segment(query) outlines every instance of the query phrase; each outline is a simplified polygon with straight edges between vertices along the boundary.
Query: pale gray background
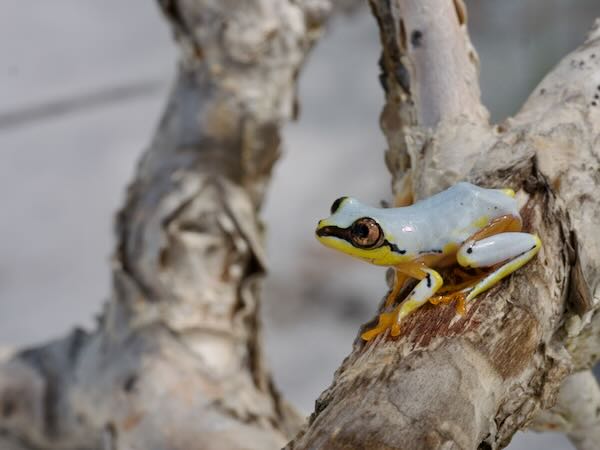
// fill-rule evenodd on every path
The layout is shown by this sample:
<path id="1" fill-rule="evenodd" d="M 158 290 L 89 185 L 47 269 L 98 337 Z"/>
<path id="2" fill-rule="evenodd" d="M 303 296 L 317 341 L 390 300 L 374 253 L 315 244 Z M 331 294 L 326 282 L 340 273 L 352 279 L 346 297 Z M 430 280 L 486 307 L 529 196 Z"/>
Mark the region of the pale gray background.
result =
<path id="1" fill-rule="evenodd" d="M 27 346 L 64 333 L 74 325 L 93 327 L 93 318 L 109 291 L 109 258 L 113 241 L 111 231 L 113 214 L 123 199 L 124 190 L 142 148 L 149 142 L 173 75 L 176 55 L 169 31 L 152 2 L 141 0 L 62 0 L 44 1 L 0 0 L 0 341 L 0 345 Z M 329 384 L 334 370 L 349 350 L 359 324 L 371 317 L 379 297 L 385 294 L 384 271 L 320 248 L 311 235 L 317 219 L 327 214 L 331 201 L 344 193 L 374 203 L 389 196 L 389 177 L 383 164 L 384 141 L 377 124 L 383 96 L 377 81 L 378 34 L 367 8 L 353 17 L 339 17 L 317 47 L 301 79 L 302 116 L 299 122 L 285 128 L 286 152 L 277 166 L 264 214 L 269 228 L 270 277 L 265 288 L 265 312 L 267 351 L 278 385 L 290 400 L 308 413 L 320 392 Z M 469 1 L 470 29 L 481 59 L 483 98 L 497 120 L 514 112 L 533 86 L 560 57 L 581 42 L 594 17 L 600 16 L 600 4 L 593 0 Z M 567 450 L 570 446 L 562 435 L 521 433 L 509 448 L 513 449 Z"/>

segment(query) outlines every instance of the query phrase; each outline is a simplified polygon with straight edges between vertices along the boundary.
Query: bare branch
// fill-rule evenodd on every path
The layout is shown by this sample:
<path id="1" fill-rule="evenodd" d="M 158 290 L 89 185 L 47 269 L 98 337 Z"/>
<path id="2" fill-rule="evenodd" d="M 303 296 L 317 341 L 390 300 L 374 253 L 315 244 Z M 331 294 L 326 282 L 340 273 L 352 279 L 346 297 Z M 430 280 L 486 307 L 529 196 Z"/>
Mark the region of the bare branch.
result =
<path id="1" fill-rule="evenodd" d="M 418 124 L 423 127 L 435 127 L 440 121 L 456 119 L 487 122 L 488 113 L 481 103 L 478 79 L 478 58 L 470 42 L 466 29 L 466 10 L 462 1 L 433 0 L 424 2 L 417 0 L 391 1 L 391 14 L 399 25 L 400 47 L 403 51 L 405 64 L 409 72 L 410 80 L 410 88 L 418 115 Z"/>
<path id="2" fill-rule="evenodd" d="M 332 8 L 328 0 L 285 1 L 277 0 L 236 2 L 199 0 L 160 0 L 160 5 L 171 23 L 182 53 L 179 73 L 154 139 L 142 158 L 117 221 L 117 248 L 112 262 L 114 286 L 112 295 L 95 333 L 76 331 L 63 339 L 19 353 L 0 367 L 0 412 L 0 433 L 15 441 L 36 449 L 186 450 L 193 449 L 279 449 L 299 427 L 301 418 L 279 397 L 263 358 L 260 323 L 258 315 L 260 281 L 265 271 L 261 223 L 257 216 L 273 165 L 280 152 L 280 126 L 296 114 L 296 82 L 298 73 Z"/>
<path id="3" fill-rule="evenodd" d="M 525 426 L 538 411 L 553 406 L 560 386 L 573 367 L 588 369 L 600 356 L 597 323 L 600 249 L 595 235 L 600 216 L 600 201 L 595 193 L 598 189 L 600 126 L 593 100 L 600 76 L 599 64 L 592 54 L 600 55 L 600 42 L 594 31 L 584 46 L 566 58 L 536 91 L 543 95 L 552 90 L 547 102 L 538 103 L 533 96 L 516 119 L 494 128 L 463 113 L 464 120 L 457 119 L 456 109 L 438 107 L 437 127 L 425 131 L 420 125 L 436 115 L 419 113 L 419 108 L 431 108 L 435 101 L 412 100 L 417 86 L 429 83 L 447 73 L 433 58 L 418 59 L 423 66 L 410 80 L 398 75 L 396 85 L 387 85 L 387 103 L 381 120 L 390 145 L 387 157 L 399 199 L 420 197 L 434 193 L 463 177 L 487 187 L 512 187 L 517 193 L 526 229 L 539 233 L 545 245 L 536 260 L 472 303 L 464 317 L 457 316 L 453 306 L 426 306 L 407 318 L 397 340 L 386 335 L 366 344 L 357 338 L 352 352 L 337 371 L 332 385 L 321 395 L 306 428 L 288 445 L 288 449 L 353 448 L 394 449 L 447 449 L 504 448 L 517 430 Z M 391 9 L 388 1 L 371 1 L 383 36 L 385 80 L 390 81 L 389 68 L 403 67 L 402 47 L 392 37 L 401 17 L 408 41 L 413 30 L 423 31 L 424 37 L 445 35 L 443 30 L 433 33 L 429 30 L 448 23 L 438 18 L 440 1 L 421 1 L 418 8 L 430 21 L 414 26 L 402 12 L 412 3 L 398 0 Z M 451 75 L 452 81 L 471 80 L 472 66 L 466 64 L 463 76 Z M 582 50 L 589 68 L 581 72 Z M 474 98 L 466 94 L 464 101 L 469 106 Z M 432 98 L 446 99 L 441 93 Z"/>
<path id="4" fill-rule="evenodd" d="M 26 106 L 0 112 L 0 130 L 12 129 L 51 119 L 56 119 L 69 114 L 80 113 L 81 111 L 146 97 L 155 92 L 161 87 L 162 83 L 157 80 L 136 80 L 132 82 L 103 87 L 92 91 L 57 99 L 34 105 Z"/>
<path id="5" fill-rule="evenodd" d="M 380 28 L 383 51 L 380 65 L 383 71 L 381 78 L 386 95 L 386 104 L 381 115 L 381 125 L 389 144 L 386 160 L 392 176 L 392 183 L 397 205 L 407 204 L 415 197 L 427 196 L 463 178 L 481 152 L 493 137 L 488 122 L 488 112 L 481 103 L 478 79 L 478 58 L 467 33 L 466 10 L 463 1 L 371 0 L 372 9 Z M 426 144 L 431 148 L 427 153 L 420 151 Z M 437 180 L 436 184 L 427 184 L 422 180 Z M 415 172 L 419 173 L 418 177 L 411 175 Z M 435 135 L 430 134 L 434 126 Z"/>

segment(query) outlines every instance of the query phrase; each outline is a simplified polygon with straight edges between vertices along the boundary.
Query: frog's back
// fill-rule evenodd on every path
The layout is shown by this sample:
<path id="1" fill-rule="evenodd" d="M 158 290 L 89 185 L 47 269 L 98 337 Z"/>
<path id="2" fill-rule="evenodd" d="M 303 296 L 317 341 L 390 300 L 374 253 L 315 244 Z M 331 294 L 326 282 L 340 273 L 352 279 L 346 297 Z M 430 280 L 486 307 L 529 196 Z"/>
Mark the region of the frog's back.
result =
<path id="1" fill-rule="evenodd" d="M 515 199 L 504 190 L 482 188 L 466 182 L 461 182 L 433 196 L 407 207 L 388 210 L 399 212 L 396 216 L 397 230 L 393 230 L 391 234 L 408 238 L 406 234 L 400 232 L 400 229 L 415 231 L 410 235 L 413 250 L 425 251 L 432 249 L 438 251 L 450 243 L 459 244 L 463 242 L 494 219 L 501 216 L 508 215 L 519 217 L 519 212 Z"/>
<path id="2" fill-rule="evenodd" d="M 483 188 L 466 182 L 460 182 L 444 191 L 416 203 L 411 207 L 418 211 L 419 215 L 435 214 L 434 210 L 450 218 L 468 216 L 472 218 L 476 216 L 486 215 L 492 218 L 504 215 L 510 215 L 519 216 L 518 208 L 515 199 L 504 190 Z"/>

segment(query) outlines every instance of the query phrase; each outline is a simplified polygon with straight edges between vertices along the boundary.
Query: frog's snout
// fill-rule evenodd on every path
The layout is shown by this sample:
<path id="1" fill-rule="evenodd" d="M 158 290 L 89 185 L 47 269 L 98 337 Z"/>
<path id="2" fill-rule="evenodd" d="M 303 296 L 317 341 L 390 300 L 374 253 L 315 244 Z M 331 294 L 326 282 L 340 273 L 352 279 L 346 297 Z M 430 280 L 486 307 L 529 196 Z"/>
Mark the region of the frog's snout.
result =
<path id="1" fill-rule="evenodd" d="M 321 236 L 321 232 L 324 227 L 324 220 L 319 220 L 317 226 L 315 230 L 315 234 L 318 239 Z"/>

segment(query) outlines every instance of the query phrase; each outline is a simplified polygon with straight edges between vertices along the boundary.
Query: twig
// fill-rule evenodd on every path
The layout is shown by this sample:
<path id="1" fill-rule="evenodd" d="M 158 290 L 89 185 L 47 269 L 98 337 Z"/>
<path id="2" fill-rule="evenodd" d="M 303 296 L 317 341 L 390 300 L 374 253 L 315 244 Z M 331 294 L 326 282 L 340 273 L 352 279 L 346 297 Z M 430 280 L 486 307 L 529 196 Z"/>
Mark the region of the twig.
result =
<path id="1" fill-rule="evenodd" d="M 0 111 L 0 131 L 18 128 L 31 125 L 41 121 L 59 119 L 64 116 L 84 111 L 147 97 L 157 92 L 163 86 L 163 82 L 158 80 L 137 80 L 132 82 L 102 87 L 96 90 L 49 101 L 33 105 L 15 108 L 5 111 Z"/>

